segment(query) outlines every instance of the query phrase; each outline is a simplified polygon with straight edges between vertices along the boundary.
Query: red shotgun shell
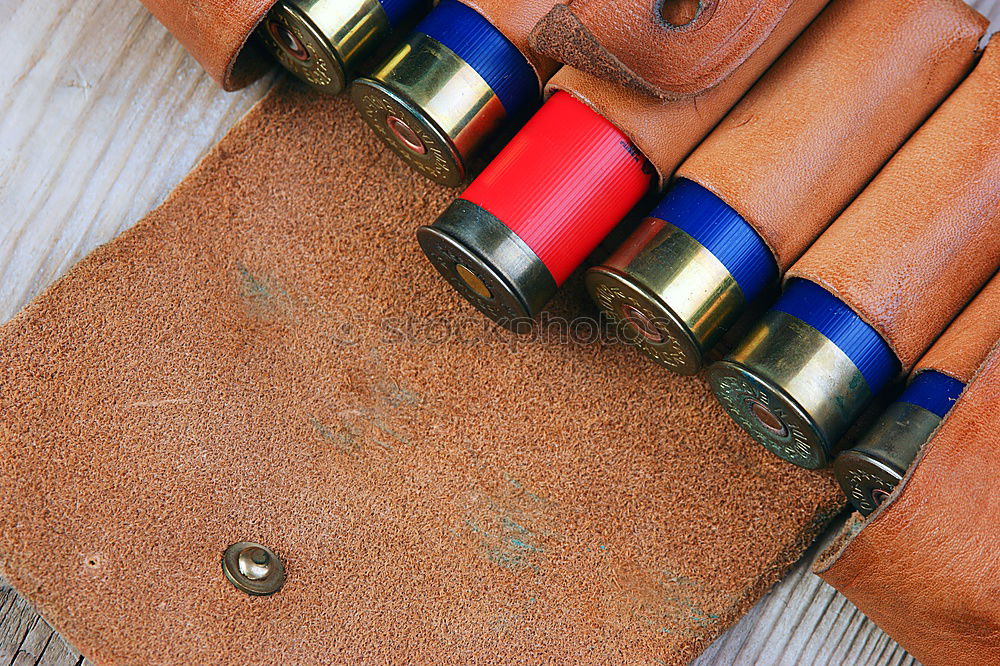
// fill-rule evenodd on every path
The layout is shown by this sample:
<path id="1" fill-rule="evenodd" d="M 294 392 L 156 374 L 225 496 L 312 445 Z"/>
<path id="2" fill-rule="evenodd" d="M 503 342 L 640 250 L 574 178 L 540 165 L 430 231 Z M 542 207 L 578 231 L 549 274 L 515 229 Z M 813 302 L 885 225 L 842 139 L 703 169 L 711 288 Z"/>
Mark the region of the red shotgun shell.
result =
<path id="1" fill-rule="evenodd" d="M 490 318 L 513 329 L 519 320 L 535 317 L 561 285 L 648 190 L 654 173 L 643 155 L 622 132 L 596 112 L 567 93 L 557 91 L 487 167 L 432 225 L 417 230 L 418 241 L 429 259 L 452 286 Z"/>

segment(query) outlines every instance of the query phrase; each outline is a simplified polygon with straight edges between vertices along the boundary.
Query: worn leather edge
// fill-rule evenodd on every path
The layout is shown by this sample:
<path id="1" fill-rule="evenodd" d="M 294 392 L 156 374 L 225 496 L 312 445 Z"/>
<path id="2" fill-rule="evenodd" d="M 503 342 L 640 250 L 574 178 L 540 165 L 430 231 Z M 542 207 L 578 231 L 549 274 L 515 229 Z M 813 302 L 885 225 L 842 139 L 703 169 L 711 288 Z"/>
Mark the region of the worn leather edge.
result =
<path id="1" fill-rule="evenodd" d="M 713 74 L 693 83 L 674 82 L 669 85 L 659 85 L 630 68 L 615 54 L 603 46 L 598 39 L 572 10 L 571 4 L 557 4 L 540 20 L 531 33 L 531 43 L 534 49 L 564 64 L 572 66 L 601 78 L 665 100 L 679 100 L 695 97 L 716 87 L 730 76 L 749 59 L 771 36 L 789 12 L 792 2 L 788 2 L 777 18 L 760 31 L 752 42 L 727 63 L 716 67 Z"/>
<path id="2" fill-rule="evenodd" d="M 549 58 L 593 75 L 601 79 L 623 86 L 630 86 L 642 92 L 656 96 L 656 91 L 647 86 L 632 84 L 639 79 L 617 57 L 605 50 L 566 5 L 557 4 L 539 21 L 531 32 L 529 40 L 533 50 L 542 54 L 546 54 Z"/>
<path id="3" fill-rule="evenodd" d="M 964 309 L 915 366 L 914 373 L 929 369 L 935 370 L 967 384 L 971 381 L 978 367 L 987 356 L 994 343 L 1000 340 L 1000 290 L 1000 272 L 993 277 Z"/>
<path id="4" fill-rule="evenodd" d="M 225 92 L 232 92 L 244 88 L 260 78 L 275 66 L 272 59 L 251 37 L 259 24 L 266 15 L 266 11 L 253 26 L 245 38 L 228 60 L 220 85 Z"/>
<path id="5" fill-rule="evenodd" d="M 208 0 L 196 0 L 186 3 L 175 0 L 142 0 L 151 13 L 172 33 L 185 48 L 226 91 L 236 90 L 247 85 L 263 74 L 269 67 L 269 61 L 262 50 L 249 38 L 277 0 L 237 0 L 227 3 L 212 2 Z"/>
<path id="6" fill-rule="evenodd" d="M 880 580 L 878 567 L 881 558 L 898 563 L 901 558 L 913 560 L 914 556 L 893 551 L 881 550 L 873 558 L 868 543 L 883 530 L 892 545 L 900 542 L 901 534 L 911 527 L 914 512 L 935 512 L 939 508 L 930 497 L 924 497 L 928 489 L 951 482 L 951 478 L 937 478 L 937 465 L 947 466 L 947 460 L 940 460 L 941 456 L 954 455 L 955 444 L 944 453 L 938 453 L 944 440 L 963 439 L 961 431 L 971 422 L 982 421 L 980 413 L 966 414 L 977 405 L 968 406 L 979 399 L 978 392 L 986 392 L 986 399 L 996 398 L 996 376 L 1000 374 L 1000 342 L 996 342 L 975 373 L 967 388 L 933 433 L 900 483 L 881 506 L 866 518 L 855 512 L 828 547 L 818 553 L 810 569 L 843 594 L 874 622 L 885 629 L 882 623 L 889 619 L 907 621 L 907 607 L 892 607 L 891 618 L 880 609 L 871 607 L 864 598 L 854 593 L 854 587 L 879 587 L 874 597 L 880 600 L 895 598 L 893 586 L 922 586 L 926 581 L 914 579 Z M 915 645 L 906 634 L 887 630 L 893 639 L 924 664 L 970 664 L 989 663 L 989 659 L 1000 658 L 1000 641 L 993 642 L 991 654 L 983 662 L 984 654 L 974 651 L 983 646 L 969 643 L 970 637 L 961 635 L 960 631 L 984 629 L 973 622 L 978 609 L 962 608 L 970 617 L 955 617 L 955 627 L 932 627 L 939 633 L 955 629 L 957 633 L 935 643 L 934 654 L 927 654 L 921 645 Z M 962 586 L 961 570 L 956 570 L 948 552 L 926 552 L 921 558 L 951 574 L 956 586 Z M 973 442 L 964 442 L 964 467 L 977 466 L 979 456 Z M 952 599 L 934 598 L 934 588 L 926 591 L 930 602 L 950 617 L 949 609 L 955 605 Z M 962 518 L 947 514 L 934 523 L 946 531 L 948 521 Z M 854 571 L 837 579 L 837 566 L 853 567 Z M 987 415 L 991 422 L 1000 421 L 1000 410 Z M 913 631 L 923 634 L 925 628 L 914 622 Z M 997 484 L 997 479 L 980 475 L 986 483 Z M 1000 637 L 1000 628 L 985 628 Z M 983 636 L 974 636 L 970 640 L 979 641 Z"/>

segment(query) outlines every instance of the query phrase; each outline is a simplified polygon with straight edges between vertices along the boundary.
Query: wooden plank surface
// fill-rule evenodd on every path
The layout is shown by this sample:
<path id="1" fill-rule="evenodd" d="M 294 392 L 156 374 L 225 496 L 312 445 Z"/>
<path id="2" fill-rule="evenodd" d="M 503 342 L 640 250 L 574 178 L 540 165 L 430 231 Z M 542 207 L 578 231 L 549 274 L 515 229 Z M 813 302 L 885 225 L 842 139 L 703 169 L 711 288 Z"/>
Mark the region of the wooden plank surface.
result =
<path id="1" fill-rule="evenodd" d="M 0 0 L 0 44 L 5 45 L 0 77 L 0 323 L 12 317 L 33 297 L 99 244 L 105 244 L 156 206 L 224 133 L 272 86 L 273 76 L 233 95 L 222 93 L 155 20 L 135 0 L 52 0 L 42 3 Z M 913 660 L 844 598 L 807 571 L 812 550 L 783 581 L 697 660 L 698 664 L 732 663 L 739 664 L 909 664 Z M 40 618 L 29 605 L 0 578 L 0 664 L 81 664 L 87 661 Z M 979 0 L 971 4 L 995 21 L 1000 18 L 1000 0 Z"/>

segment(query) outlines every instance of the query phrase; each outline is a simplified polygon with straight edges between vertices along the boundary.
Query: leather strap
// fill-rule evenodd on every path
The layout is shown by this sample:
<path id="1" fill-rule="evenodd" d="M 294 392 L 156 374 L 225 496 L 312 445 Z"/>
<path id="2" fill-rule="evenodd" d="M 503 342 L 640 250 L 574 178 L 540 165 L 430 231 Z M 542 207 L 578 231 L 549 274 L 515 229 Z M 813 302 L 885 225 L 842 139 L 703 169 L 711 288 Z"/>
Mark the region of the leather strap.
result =
<path id="1" fill-rule="evenodd" d="M 891 346 L 906 369 L 912 366 L 953 318 L 1000 266 L 1000 94 L 1000 39 L 994 38 L 976 69 L 876 177 L 874 181 L 789 271 L 789 276 L 813 280 L 841 298 L 879 332 Z"/>
<path id="2" fill-rule="evenodd" d="M 190 0 L 186 2 L 175 0 L 142 0 L 150 12 L 171 32 L 214 79 L 226 90 L 231 91 L 249 84 L 267 67 L 268 60 L 259 52 L 255 45 L 247 45 L 249 36 L 277 0 L 234 0 L 226 2 L 215 0 Z"/>
<path id="3" fill-rule="evenodd" d="M 781 25 L 735 74 L 720 85 L 693 98 L 681 100 L 663 100 L 570 67 L 563 67 L 551 80 L 547 88 L 548 93 L 558 90 L 569 92 L 601 114 L 628 136 L 656 168 L 662 184 L 666 183 L 675 169 L 750 88 L 814 17 L 819 8 L 798 2 Z"/>
<path id="4" fill-rule="evenodd" d="M 757 230 L 774 254 L 780 269 L 785 271 L 859 193 L 884 164 L 971 69 L 979 42 L 989 22 L 960 0 L 835 0 L 790 48 L 679 169 L 676 175 L 698 182 L 721 197 Z"/>
<path id="5" fill-rule="evenodd" d="M 536 49 L 562 62 L 597 76 L 664 99 L 678 99 L 696 97 L 719 85 L 753 57 L 754 53 L 778 33 L 789 29 L 782 23 L 789 21 L 802 29 L 797 17 L 803 13 L 815 16 L 828 0 L 728 0 L 724 2 L 685 0 L 572 0 L 553 8 L 535 28 L 532 39 Z M 689 23 L 676 25 L 688 16 L 694 16 Z"/>
<path id="6" fill-rule="evenodd" d="M 916 365 L 915 371 L 931 369 L 953 377 L 967 384 L 980 364 L 1000 337 L 1000 274 L 997 274 L 968 305 Z"/>
<path id="7" fill-rule="evenodd" d="M 925 449 L 904 483 L 866 522 L 856 517 L 845 528 L 839 539 L 818 557 L 813 570 L 843 594 L 926 666 L 1000 664 L 1000 556 L 1000 532 L 995 521 L 1000 513 L 1000 387 L 1000 349 L 996 347 Z"/>

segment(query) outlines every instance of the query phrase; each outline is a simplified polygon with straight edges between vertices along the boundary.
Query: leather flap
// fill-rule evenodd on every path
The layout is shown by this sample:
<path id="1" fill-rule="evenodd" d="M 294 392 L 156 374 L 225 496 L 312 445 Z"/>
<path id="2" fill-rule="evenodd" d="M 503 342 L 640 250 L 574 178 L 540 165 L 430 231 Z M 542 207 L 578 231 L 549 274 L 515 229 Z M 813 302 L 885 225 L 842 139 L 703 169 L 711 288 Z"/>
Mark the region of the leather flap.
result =
<path id="1" fill-rule="evenodd" d="M 1000 530 L 996 527 L 1000 508 L 1000 345 L 993 351 L 894 494 L 866 521 L 857 516 L 848 523 L 837 540 L 817 558 L 813 570 L 845 596 L 926 666 L 975 666 L 1000 663 Z"/>
<path id="2" fill-rule="evenodd" d="M 4 574 L 72 644 L 98 663 L 281 663 L 482 661 L 687 662 L 774 583 L 843 504 L 832 478 L 788 466 L 754 443 L 729 421 L 700 378 L 676 378 L 599 333 L 597 321 L 579 316 L 585 296 L 580 280 L 573 280 L 535 337 L 517 338 L 483 318 L 438 277 L 412 238 L 415 226 L 430 223 L 455 195 L 420 178 L 379 143 L 345 98 L 325 99 L 297 86 L 280 86 L 240 123 L 156 211 L 118 239 L 93 253 L 0 330 L 0 562 Z M 250 598 L 222 576 L 221 553 L 236 541 L 257 541 L 274 549 L 287 566 L 286 586 L 274 597 Z"/>
<path id="3" fill-rule="evenodd" d="M 719 85 L 750 58 L 794 11 L 811 11 L 814 16 L 828 0 L 571 0 L 565 4 L 556 5 L 537 25 L 532 34 L 532 43 L 539 52 L 601 78 L 665 99 L 692 98 Z"/>

